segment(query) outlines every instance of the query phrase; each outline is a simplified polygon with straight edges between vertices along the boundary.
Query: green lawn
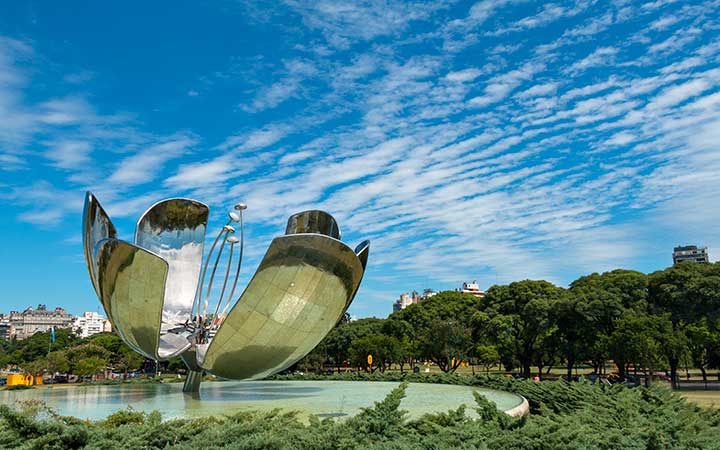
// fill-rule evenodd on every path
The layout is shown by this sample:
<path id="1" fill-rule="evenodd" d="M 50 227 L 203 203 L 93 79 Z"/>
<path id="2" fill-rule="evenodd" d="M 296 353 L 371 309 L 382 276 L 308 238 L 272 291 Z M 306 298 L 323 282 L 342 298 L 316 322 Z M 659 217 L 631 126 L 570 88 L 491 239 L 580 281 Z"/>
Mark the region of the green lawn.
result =
<path id="1" fill-rule="evenodd" d="M 701 406 L 706 407 L 720 408 L 720 391 L 711 391 L 699 390 L 697 391 L 678 391 L 679 394 L 684 398 L 689 401 L 696 403 Z"/>

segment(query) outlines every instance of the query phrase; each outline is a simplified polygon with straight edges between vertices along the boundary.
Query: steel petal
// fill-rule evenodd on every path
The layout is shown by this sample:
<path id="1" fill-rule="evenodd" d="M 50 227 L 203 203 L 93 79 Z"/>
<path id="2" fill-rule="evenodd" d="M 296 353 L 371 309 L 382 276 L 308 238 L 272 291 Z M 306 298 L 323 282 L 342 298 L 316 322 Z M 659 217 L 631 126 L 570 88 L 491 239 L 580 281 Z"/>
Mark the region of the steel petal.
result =
<path id="1" fill-rule="evenodd" d="M 198 349 L 198 362 L 206 371 L 221 377 L 236 379 L 261 378 L 289 367 L 312 350 L 335 325 L 352 300 L 363 274 L 363 267 L 355 252 L 341 241 L 318 234 L 298 234 L 278 237 L 272 243 L 252 280 L 206 349 Z"/>
<path id="2" fill-rule="evenodd" d="M 323 211 L 317 210 L 311 210 L 293 214 L 288 220 L 285 235 L 307 233 L 321 234 L 340 240 L 341 236 L 340 230 L 333 216 Z"/>
<path id="3" fill-rule="evenodd" d="M 86 263 L 93 286 L 99 299 L 100 294 L 97 277 L 97 267 L 95 261 L 95 254 L 97 245 L 101 240 L 109 238 L 115 238 L 117 234 L 115 227 L 95 196 L 90 192 L 86 192 L 83 216 L 83 246 Z"/>
<path id="4" fill-rule="evenodd" d="M 370 243 L 369 239 L 362 242 L 355 248 L 355 252 L 359 259 L 361 263 L 364 271 L 366 267 L 369 254 Z"/>
<path id="5" fill-rule="evenodd" d="M 135 238 L 136 245 L 150 251 L 167 261 L 169 267 L 162 315 L 163 335 L 170 329 L 174 328 L 190 319 L 202 263 L 204 241 L 209 212 L 207 205 L 193 200 L 181 198 L 173 198 L 156 203 L 145 212 L 137 223 Z M 177 342 L 184 344 L 184 339 Z"/>
<path id="6" fill-rule="evenodd" d="M 114 239 L 105 239 L 98 243 L 96 262 L 98 273 L 98 285 L 101 301 L 109 319 L 118 333 L 127 344 L 136 351 L 151 359 L 159 359 L 157 350 L 160 345 L 160 322 L 168 268 L 168 264 L 161 258 L 141 248 L 127 242 Z"/>

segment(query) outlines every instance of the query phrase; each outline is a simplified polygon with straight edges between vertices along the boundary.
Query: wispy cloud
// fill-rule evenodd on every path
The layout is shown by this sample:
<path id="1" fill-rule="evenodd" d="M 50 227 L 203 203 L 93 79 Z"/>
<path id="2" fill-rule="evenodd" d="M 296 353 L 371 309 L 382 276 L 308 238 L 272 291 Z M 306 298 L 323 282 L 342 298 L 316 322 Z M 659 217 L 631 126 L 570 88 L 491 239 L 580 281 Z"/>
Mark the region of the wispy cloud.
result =
<path id="1" fill-rule="evenodd" d="M 62 200 L 79 198 L 86 187 L 98 191 L 113 216 L 133 216 L 163 195 L 195 196 L 220 211 L 240 198 L 248 202 L 249 267 L 257 262 L 269 240 L 281 231 L 288 214 L 315 207 L 335 214 L 349 243 L 370 237 L 374 254 L 362 296 L 381 298 L 399 282 L 451 288 L 465 278 L 488 283 L 543 277 L 563 284 L 581 273 L 620 266 L 653 269 L 664 263 L 665 242 L 695 240 L 720 245 L 720 232 L 712 226 L 720 215 L 712 200 L 720 195 L 718 139 L 720 108 L 720 41 L 712 12 L 720 13 L 718 1 L 689 6 L 682 2 L 567 2 L 538 5 L 528 1 L 480 0 L 471 5 L 397 1 L 346 3 L 289 1 L 262 17 L 262 28 L 297 35 L 297 42 L 272 42 L 273 52 L 229 60 L 228 67 L 206 76 L 214 81 L 192 91 L 194 73 L 173 90 L 194 112 L 182 111 L 159 124 L 150 114 L 123 114 L 96 102 L 91 94 L 65 79 L 62 92 L 30 94 L 34 51 L 26 42 L 0 40 L 0 109 L 0 157 L 3 171 L 13 167 L 45 181 L 24 186 L 16 174 L 0 185 L 0 197 L 18 208 L 20 221 L 35 224 L 69 221 L 82 205 Z M 189 130 L 177 126 L 196 113 L 220 118 Z M 693 214 L 675 214 L 687 206 Z M 93 82 L 104 75 L 93 70 Z"/>
<path id="2" fill-rule="evenodd" d="M 49 148 L 45 154 L 46 158 L 52 161 L 55 166 L 62 169 L 71 169 L 78 168 L 90 161 L 90 155 L 92 148 L 90 142 L 79 140 L 67 140 L 58 142 L 48 142 L 44 144 Z"/>
<path id="3" fill-rule="evenodd" d="M 356 41 L 368 41 L 380 36 L 396 35 L 404 31 L 412 21 L 426 18 L 432 11 L 443 6 L 438 3 L 389 0 L 391 1 L 366 0 L 355 2 L 340 2 L 328 0 L 313 1 L 295 0 L 287 0 L 286 4 L 301 14 L 303 21 L 309 28 L 321 31 L 327 41 L 331 46 L 343 49 L 348 47 Z"/>
<path id="4" fill-rule="evenodd" d="M 181 156 L 189 150 L 197 142 L 194 138 L 187 136 L 179 136 L 164 142 L 155 144 L 147 147 L 134 154 L 119 161 L 115 170 L 110 176 L 108 182 L 124 186 L 131 186 L 149 183 L 161 176 L 161 171 L 165 163 Z"/>
<path id="5" fill-rule="evenodd" d="M 313 64 L 309 62 L 300 60 L 292 60 L 285 63 L 285 69 L 281 78 L 268 86 L 261 88 L 255 97 L 248 103 L 242 103 L 241 108 L 248 112 L 259 112 L 268 109 L 274 108 L 280 104 L 294 97 L 298 97 L 304 80 L 309 77 L 313 76 L 317 71 Z"/>
<path id="6" fill-rule="evenodd" d="M 619 49 L 612 47 L 602 47 L 595 50 L 590 54 L 584 58 L 570 65 L 564 72 L 575 75 L 593 67 L 600 67 L 614 64 L 616 55 L 619 53 Z"/>

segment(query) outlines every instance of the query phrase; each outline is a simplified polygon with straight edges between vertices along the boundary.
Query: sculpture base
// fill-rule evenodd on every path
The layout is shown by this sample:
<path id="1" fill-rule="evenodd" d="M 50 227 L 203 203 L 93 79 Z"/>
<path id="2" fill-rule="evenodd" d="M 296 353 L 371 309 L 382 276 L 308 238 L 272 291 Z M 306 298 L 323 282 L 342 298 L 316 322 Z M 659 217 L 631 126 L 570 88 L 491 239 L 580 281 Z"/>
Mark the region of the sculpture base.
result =
<path id="1" fill-rule="evenodd" d="M 189 370 L 186 378 L 184 382 L 183 391 L 185 393 L 199 393 L 199 389 L 201 382 L 203 378 L 203 371 L 199 371 Z"/>

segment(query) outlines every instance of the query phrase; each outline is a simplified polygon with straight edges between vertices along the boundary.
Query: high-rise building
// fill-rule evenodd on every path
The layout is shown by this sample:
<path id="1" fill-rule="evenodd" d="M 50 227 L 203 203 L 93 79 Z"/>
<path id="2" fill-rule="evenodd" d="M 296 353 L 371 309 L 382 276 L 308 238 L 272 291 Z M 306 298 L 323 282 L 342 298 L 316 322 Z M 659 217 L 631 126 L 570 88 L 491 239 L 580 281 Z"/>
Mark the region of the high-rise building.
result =
<path id="1" fill-rule="evenodd" d="M 674 248 L 673 255 L 673 264 L 675 265 L 682 262 L 703 262 L 708 263 L 709 259 L 707 247 L 698 248 L 696 245 L 688 245 L 686 246 L 678 246 Z"/>
<path id="2" fill-rule="evenodd" d="M 459 292 L 469 294 L 474 296 L 478 298 L 483 298 L 486 294 L 480 290 L 478 283 L 475 280 L 471 282 L 464 282 L 462 288 L 457 290 Z"/>
<path id="3" fill-rule="evenodd" d="M 58 307 L 53 310 L 47 310 L 46 306 L 41 304 L 35 311 L 31 306 L 22 312 L 13 311 L 10 313 L 9 322 L 14 328 L 15 336 L 19 341 L 39 332 L 48 332 L 53 326 L 55 329 L 66 328 L 71 328 L 74 318 L 63 309 Z"/>
<path id="4" fill-rule="evenodd" d="M 81 316 L 74 317 L 72 328 L 76 335 L 83 338 L 106 331 L 111 331 L 112 328 L 108 329 L 110 322 L 96 312 L 86 312 Z"/>
<path id="5" fill-rule="evenodd" d="M 419 303 L 420 299 L 419 294 L 415 291 L 413 291 L 412 294 L 405 293 L 401 294 L 399 298 L 395 302 L 393 305 L 393 311 L 395 312 L 406 308 L 410 305 Z"/>

